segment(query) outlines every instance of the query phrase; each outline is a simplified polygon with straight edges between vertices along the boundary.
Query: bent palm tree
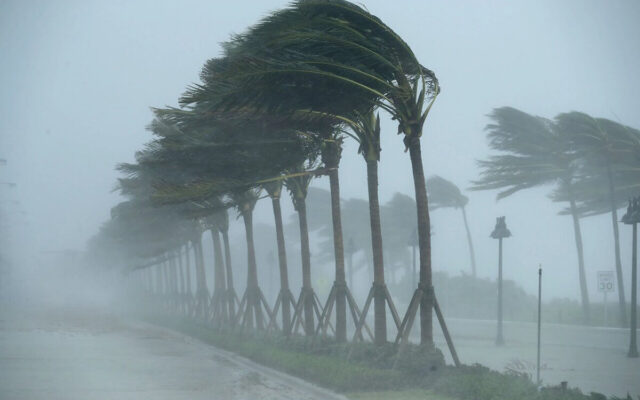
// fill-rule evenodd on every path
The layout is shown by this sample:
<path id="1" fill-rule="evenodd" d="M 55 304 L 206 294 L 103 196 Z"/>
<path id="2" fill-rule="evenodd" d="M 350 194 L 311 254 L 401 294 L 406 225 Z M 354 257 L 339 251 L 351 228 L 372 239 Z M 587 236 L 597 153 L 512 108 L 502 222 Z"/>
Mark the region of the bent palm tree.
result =
<path id="1" fill-rule="evenodd" d="M 388 305 L 392 314 L 397 329 L 400 329 L 400 321 L 391 297 L 385 283 L 382 232 L 380 214 L 380 208 L 378 196 L 378 163 L 380 159 L 380 117 L 371 110 L 367 115 L 357 115 L 356 124 L 350 125 L 360 145 L 358 151 L 363 157 L 367 166 L 367 174 L 369 209 L 374 275 L 373 285 L 364 306 L 362 316 L 354 337 L 357 338 L 364 323 L 371 300 L 374 299 L 374 340 L 376 344 L 381 345 L 387 342 L 386 307 Z"/>
<path id="2" fill-rule="evenodd" d="M 347 330 L 346 317 L 346 306 L 349 289 L 346 284 L 346 279 L 344 259 L 344 249 L 342 223 L 340 199 L 340 190 L 338 170 L 342 151 L 342 139 L 334 130 L 323 140 L 321 148 L 321 158 L 325 166 L 329 171 L 332 221 L 334 257 L 335 261 L 335 278 L 334 285 L 331 290 L 335 303 L 336 309 L 336 341 L 341 342 L 346 341 Z M 319 322 L 319 326 L 324 323 L 323 319 L 327 320 L 331 317 L 328 312 L 331 308 L 330 304 L 332 296 L 331 294 L 325 306 L 325 311 Z"/>
<path id="3" fill-rule="evenodd" d="M 215 217 L 210 217 L 205 219 L 205 223 L 211 235 L 214 253 L 214 288 L 211 300 L 210 312 L 212 317 L 212 321 L 218 325 L 227 323 L 228 319 L 227 291 L 226 287 L 225 272 L 219 228 Z"/>
<path id="4" fill-rule="evenodd" d="M 635 142 L 630 134 L 631 130 L 615 122 L 600 118 L 594 118 L 586 114 L 577 112 L 559 114 L 556 118 L 559 129 L 570 139 L 577 154 L 583 161 L 584 175 L 600 181 L 599 183 L 606 182 L 606 186 L 598 185 L 588 189 L 591 191 L 595 188 L 607 188 L 608 210 L 611 214 L 614 243 L 615 265 L 618 287 L 620 314 L 621 322 L 624 327 L 627 323 L 626 306 L 620 249 L 617 209 L 624 205 L 625 198 L 616 198 L 616 176 L 633 150 Z M 590 184 L 597 184 L 593 180 Z"/>
<path id="5" fill-rule="evenodd" d="M 251 189 L 249 190 L 236 190 L 230 194 L 244 222 L 247 247 L 247 286 L 239 307 L 238 316 L 242 318 L 241 323 L 243 327 L 253 328 L 254 324 L 254 317 L 256 327 L 261 330 L 265 329 L 263 310 L 263 305 L 269 319 L 266 323 L 270 324 L 274 321 L 271 311 L 261 290 L 258 283 L 257 268 L 253 235 L 253 212 L 255 205 L 259 198 L 259 191 Z"/>
<path id="6" fill-rule="evenodd" d="M 476 262 L 473 244 L 466 213 L 466 206 L 469 200 L 467 196 L 463 195 L 458 187 L 453 183 L 439 176 L 436 175 L 431 177 L 427 181 L 427 185 L 429 189 L 429 195 L 431 199 L 431 209 L 435 210 L 438 208 L 450 208 L 461 209 L 468 242 L 472 272 L 473 277 L 476 277 Z"/>
<path id="7" fill-rule="evenodd" d="M 586 324 L 590 319 L 590 309 L 584 262 L 583 247 L 580 223 L 580 215 L 576 203 L 577 199 L 574 193 L 574 186 L 578 171 L 576 155 L 571 149 L 571 144 L 568 137 L 562 133 L 552 121 L 531 115 L 510 107 L 495 108 L 489 116 L 493 121 L 486 127 L 490 147 L 502 154 L 492 156 L 487 160 L 478 161 L 481 171 L 479 180 L 473 182 L 472 190 L 481 190 L 502 189 L 497 196 L 498 201 L 521 190 L 548 184 L 556 184 L 556 190 L 565 193 L 569 202 L 573 222 L 578 262 L 578 271 L 584 320 Z"/>
<path id="8" fill-rule="evenodd" d="M 311 336 L 315 333 L 314 326 L 314 310 L 319 318 L 321 314 L 318 310 L 319 306 L 311 282 L 311 264 L 309 242 L 309 234 L 307 222 L 306 198 L 309 185 L 313 176 L 309 174 L 302 174 L 305 170 L 304 166 L 301 166 L 288 172 L 292 175 L 284 180 L 284 184 L 289 191 L 293 202 L 294 208 L 298 214 L 299 221 L 301 248 L 302 270 L 302 286 L 300 296 L 297 302 L 297 308 L 293 318 L 294 332 L 302 319 L 304 322 L 304 331 L 307 336 Z M 314 162 L 310 161 L 307 166 L 307 170 L 313 169 Z M 302 311 L 304 311 L 304 318 L 302 318 Z"/>
<path id="9" fill-rule="evenodd" d="M 263 184 L 264 189 L 269 195 L 272 201 L 275 225 L 280 275 L 280 289 L 273 312 L 276 315 L 281 305 L 282 309 L 282 329 L 285 336 L 291 335 L 291 304 L 295 310 L 296 305 L 295 300 L 290 290 L 289 285 L 287 261 L 283 225 L 280 201 L 282 190 L 282 179 Z"/>
<path id="10" fill-rule="evenodd" d="M 217 220 L 216 224 L 222 236 L 223 241 L 226 278 L 227 298 L 228 313 L 230 321 L 236 321 L 236 305 L 239 305 L 239 300 L 234 288 L 233 271 L 231 256 L 229 237 L 228 233 L 229 229 L 229 219 L 227 210 L 225 209 L 214 214 Z"/>

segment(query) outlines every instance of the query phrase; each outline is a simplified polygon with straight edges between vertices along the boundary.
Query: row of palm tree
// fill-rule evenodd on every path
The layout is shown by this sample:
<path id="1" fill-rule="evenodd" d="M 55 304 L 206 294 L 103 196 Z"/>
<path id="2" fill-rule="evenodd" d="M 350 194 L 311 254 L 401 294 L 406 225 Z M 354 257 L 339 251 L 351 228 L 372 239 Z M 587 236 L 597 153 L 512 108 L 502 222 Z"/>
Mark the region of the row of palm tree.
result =
<path id="1" fill-rule="evenodd" d="M 135 164 L 123 164 L 119 168 L 128 175 L 119 187 L 144 209 L 168 210 L 191 219 L 195 232 L 203 220 L 213 236 L 214 248 L 218 249 L 219 223 L 209 221 L 208 216 L 226 214 L 228 208 L 235 207 L 244 221 L 248 252 L 247 288 L 239 303 L 228 295 L 231 269 L 223 270 L 221 258 L 216 259 L 214 296 L 217 304 L 237 305 L 236 320 L 247 326 L 265 327 L 263 308 L 272 325 L 273 313 L 266 303 L 257 281 L 257 262 L 254 251 L 252 213 L 262 189 L 266 188 L 272 200 L 277 227 L 282 225 L 278 182 L 282 182 L 292 196 L 300 227 L 303 286 L 298 302 L 294 302 L 288 290 L 286 255 L 283 235 L 277 234 L 281 276 L 283 326 L 286 332 L 302 320 L 306 334 L 315 332 L 314 318 L 322 325 L 328 325 L 332 303 L 323 308 L 312 289 L 305 199 L 310 180 L 317 175 L 328 174 L 330 181 L 335 267 L 335 280 L 332 300 L 335 304 L 335 334 L 338 341 L 346 340 L 348 308 L 357 327 L 363 326 L 366 313 L 360 313 L 346 283 L 345 274 L 338 171 L 343 141 L 347 136 L 356 139 L 367 165 L 374 279 L 371 295 L 373 299 L 375 342 L 381 344 L 387 341 L 386 306 L 391 309 L 401 337 L 406 337 L 419 310 L 421 344 L 433 346 L 432 312 L 435 302 L 431 274 L 431 251 L 429 213 L 420 141 L 428 114 L 440 90 L 435 74 L 421 64 L 407 43 L 381 20 L 360 7 L 343 0 L 300 0 L 273 14 L 223 45 L 223 56 L 207 61 L 201 73 L 201 83 L 192 85 L 179 100 L 180 108 L 157 109 L 150 128 L 156 139 L 137 155 Z M 379 111 L 387 112 L 396 121 L 411 159 L 416 201 L 419 260 L 419 281 L 406 315 L 401 324 L 385 284 L 377 173 L 380 150 Z M 286 309 L 294 303 L 297 307 L 290 320 Z M 127 186 L 144 186 L 144 191 L 127 190 Z M 224 272 L 228 275 L 227 288 L 222 285 Z M 202 270 L 197 277 L 198 282 L 205 282 Z M 194 249 L 202 246 L 191 240 Z"/>
<path id="2" fill-rule="evenodd" d="M 578 272 L 584 320 L 587 324 L 590 319 L 590 312 L 580 218 L 606 213 L 611 213 L 614 244 L 614 263 L 617 276 L 621 324 L 626 326 L 626 307 L 620 251 L 617 210 L 626 205 L 626 201 L 640 190 L 639 168 L 640 162 L 640 131 L 617 122 L 602 118 L 596 118 L 581 112 L 562 113 L 551 119 L 531 115 L 510 107 L 502 107 L 494 110 L 489 116 L 492 121 L 486 128 L 490 147 L 498 153 L 480 162 L 480 178 L 473 183 L 473 190 L 486 190 L 501 189 L 496 198 L 502 199 L 522 190 L 544 185 L 554 185 L 550 197 L 553 201 L 569 203 L 559 214 L 572 216 L 578 264 Z"/>

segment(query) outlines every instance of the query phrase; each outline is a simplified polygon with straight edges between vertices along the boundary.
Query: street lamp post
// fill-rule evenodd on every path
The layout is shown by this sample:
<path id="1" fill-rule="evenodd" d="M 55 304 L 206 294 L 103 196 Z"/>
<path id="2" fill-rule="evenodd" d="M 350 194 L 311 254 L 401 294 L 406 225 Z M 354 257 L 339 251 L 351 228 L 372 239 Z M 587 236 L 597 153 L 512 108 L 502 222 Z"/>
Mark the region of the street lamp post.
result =
<path id="1" fill-rule="evenodd" d="M 511 236 L 511 233 L 507 227 L 504 216 L 497 218 L 495 227 L 491 235 L 492 238 L 499 240 L 499 252 L 498 275 L 498 293 L 497 316 L 497 328 L 496 345 L 504 345 L 503 328 L 503 304 L 502 281 L 502 245 L 503 239 Z"/>
<path id="2" fill-rule="evenodd" d="M 637 225 L 640 221 L 640 197 L 636 197 L 629 201 L 629 202 L 626 214 L 622 217 L 621 222 L 633 226 L 632 243 L 632 265 L 631 288 L 631 307 L 630 330 L 630 344 L 628 353 L 628 357 L 632 358 L 636 358 L 639 356 L 636 337 L 637 319 Z"/>

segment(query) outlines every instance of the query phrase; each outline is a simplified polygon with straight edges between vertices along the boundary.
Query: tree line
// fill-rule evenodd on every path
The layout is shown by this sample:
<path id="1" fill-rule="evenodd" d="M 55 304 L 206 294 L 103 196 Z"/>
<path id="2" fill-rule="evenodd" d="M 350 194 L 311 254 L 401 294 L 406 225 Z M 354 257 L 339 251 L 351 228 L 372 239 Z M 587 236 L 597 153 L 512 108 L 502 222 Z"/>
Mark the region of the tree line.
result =
<path id="1" fill-rule="evenodd" d="M 357 338 L 368 330 L 365 319 L 370 305 L 374 312 L 373 340 L 380 345 L 387 342 L 387 308 L 399 333 L 395 341 L 406 340 L 415 319 L 419 319 L 421 344 L 433 348 L 432 312 L 439 312 L 432 285 L 430 226 L 426 184 L 421 155 L 421 138 L 427 117 L 440 89 L 435 73 L 421 64 L 408 44 L 384 22 L 361 7 L 343 0 L 302 0 L 272 14 L 222 45 L 224 55 L 207 61 L 202 70 L 200 83 L 189 86 L 176 107 L 154 109 L 155 117 L 148 128 L 156 138 L 136 154 L 136 162 L 118 166 L 125 176 L 119 180 L 119 191 L 129 199 L 112 209 L 112 219 L 101 229 L 109 242 L 123 246 L 129 259 L 160 258 L 170 262 L 187 242 L 194 250 L 197 287 L 193 308 L 198 316 L 214 315 L 235 325 L 265 329 L 275 324 L 275 312 L 280 314 L 282 331 L 288 335 L 300 325 L 307 336 L 330 328 L 338 341 L 347 341 L 347 313 L 351 313 Z M 378 192 L 378 168 L 381 132 L 379 112 L 387 112 L 398 124 L 397 132 L 410 156 L 415 189 L 419 276 L 407 314 L 400 318 L 386 285 Z M 362 311 L 358 308 L 346 282 L 339 174 L 343 140 L 355 139 L 367 168 L 368 198 L 373 266 L 373 283 Z M 311 266 L 306 198 L 312 178 L 329 177 L 335 273 L 335 280 L 327 301 L 322 304 L 311 286 Z M 257 201 L 268 197 L 272 202 L 278 244 L 281 290 L 273 310 L 266 301 L 257 280 L 257 263 L 253 241 L 253 210 Z M 298 216 L 301 246 L 302 289 L 296 300 L 290 290 L 280 204 L 283 193 L 288 192 Z M 219 249 L 228 247 L 228 212 L 234 208 L 244 222 L 247 245 L 247 282 L 242 297 L 234 293 L 231 262 Z M 200 237 L 202 230 L 209 230 L 214 240 L 214 288 L 210 298 L 205 284 Z"/>
<path id="2" fill-rule="evenodd" d="M 206 61 L 198 83 L 188 87 L 175 107 L 156 108 L 148 128 L 154 139 L 136 154 L 134 163 L 119 164 L 118 190 L 128 199 L 112 209 L 110 218 L 90 243 L 90 249 L 137 274 L 148 290 L 189 315 L 244 329 L 279 329 L 285 336 L 301 331 L 308 337 L 331 331 L 339 343 L 347 341 L 348 321 L 353 322 L 354 340 L 363 340 L 367 334 L 379 346 L 387 342 L 388 314 L 397 331 L 396 342 L 406 341 L 417 318 L 422 346 L 433 347 L 433 311 L 446 331 L 434 290 L 432 277 L 430 208 L 449 207 L 460 209 L 466 230 L 472 275 L 476 275 L 476 262 L 465 208 L 469 199 L 452 183 L 440 177 L 425 178 L 421 152 L 421 139 L 429 113 L 441 89 L 435 73 L 420 63 L 410 46 L 382 20 L 356 5 L 343 0 L 300 0 L 274 13 L 222 45 L 223 56 Z M 621 312 L 626 317 L 616 211 L 638 189 L 639 131 L 619 123 L 578 113 L 566 113 L 549 120 L 506 107 L 493 110 L 487 129 L 490 147 L 498 153 L 479 163 L 480 177 L 473 183 L 472 190 L 499 190 L 498 199 L 538 185 L 553 184 L 552 201 L 569 203 L 563 213 L 573 217 L 584 318 L 589 321 L 589 304 L 579 219 L 592 215 L 611 212 Z M 397 131 L 410 158 L 415 200 L 414 235 L 399 239 L 416 247 L 417 277 L 407 311 L 400 315 L 387 286 L 378 175 L 381 147 L 380 111 L 397 122 Z M 344 140 L 355 140 L 367 170 L 369 241 L 373 281 L 362 310 L 355 301 L 347 281 L 345 262 L 355 251 L 344 234 L 339 174 Z M 311 180 L 329 178 L 330 248 L 333 252 L 334 281 L 327 299 L 322 302 L 313 289 L 309 234 L 308 196 Z M 275 304 L 270 305 L 260 287 L 253 229 L 253 212 L 257 201 L 269 199 L 272 205 L 277 246 L 280 288 Z M 302 287 L 297 297 L 291 292 L 281 202 L 288 193 L 298 218 Z M 229 237 L 230 211 L 235 211 L 244 224 L 247 253 L 246 290 L 236 293 Z M 213 291 L 207 288 L 201 237 L 206 230 L 210 234 L 214 250 Z M 372 332 L 365 320 L 371 308 L 375 318 Z M 197 290 L 191 294 L 192 280 Z"/>

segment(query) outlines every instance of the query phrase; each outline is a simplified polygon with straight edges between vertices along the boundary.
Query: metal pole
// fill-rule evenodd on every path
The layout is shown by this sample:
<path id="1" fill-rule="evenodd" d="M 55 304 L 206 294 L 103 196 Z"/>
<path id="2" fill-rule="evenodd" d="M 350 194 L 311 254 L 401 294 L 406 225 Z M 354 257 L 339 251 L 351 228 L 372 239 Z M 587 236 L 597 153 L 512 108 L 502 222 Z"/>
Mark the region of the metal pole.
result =
<path id="1" fill-rule="evenodd" d="M 503 304 L 502 281 L 502 245 L 503 239 L 499 237 L 499 260 L 498 283 L 498 292 L 497 321 L 497 330 L 496 345 L 504 345 L 503 330 L 503 312 L 502 308 Z"/>
<path id="2" fill-rule="evenodd" d="M 605 287 L 604 296 L 604 325 L 606 328 L 607 324 L 607 291 Z"/>
<path id="3" fill-rule="evenodd" d="M 631 358 L 635 358 L 639 357 L 636 338 L 637 322 L 637 223 L 633 223 L 633 235 L 632 262 L 631 293 L 631 305 L 630 334 L 630 345 L 628 355 Z"/>
<path id="4" fill-rule="evenodd" d="M 537 343 L 537 380 L 536 378 L 537 385 L 541 385 L 540 374 L 540 366 L 541 344 L 541 285 L 542 269 L 540 265 L 538 273 L 539 277 L 538 294 L 538 310 Z"/>

